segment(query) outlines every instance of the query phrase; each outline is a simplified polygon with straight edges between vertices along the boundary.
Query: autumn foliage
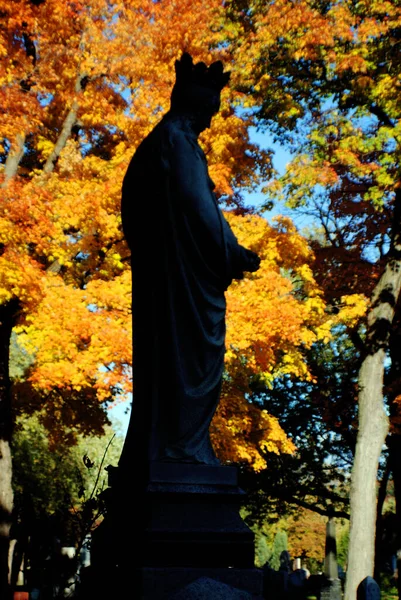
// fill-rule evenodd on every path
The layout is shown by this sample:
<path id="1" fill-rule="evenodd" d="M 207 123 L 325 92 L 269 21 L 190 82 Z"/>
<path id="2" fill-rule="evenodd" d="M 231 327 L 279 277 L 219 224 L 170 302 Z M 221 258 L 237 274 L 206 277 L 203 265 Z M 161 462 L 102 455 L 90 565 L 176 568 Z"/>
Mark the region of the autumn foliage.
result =
<path id="1" fill-rule="evenodd" d="M 212 427 L 212 432 L 221 431 L 225 424 L 227 433 L 222 439 L 214 433 L 218 453 L 227 460 L 250 463 L 257 471 L 267 466 L 262 452 L 294 452 L 295 446 L 287 439 L 276 418 L 247 401 L 252 383 L 256 381 L 271 385 L 276 377 L 285 374 L 302 378 L 311 378 L 302 352 L 316 340 L 330 336 L 330 323 L 325 314 L 321 293 L 313 277 L 310 267 L 312 254 L 305 240 L 297 232 L 291 221 L 279 217 L 274 226 L 270 226 L 263 218 L 255 216 L 237 217 L 227 214 L 229 221 L 240 242 L 258 253 L 263 261 L 258 272 L 232 284 L 227 293 L 227 341 L 226 364 L 227 374 L 224 383 L 220 408 Z"/>
<path id="2" fill-rule="evenodd" d="M 270 199 L 284 199 L 293 208 L 319 222 L 314 231 L 315 275 L 333 312 L 342 308 L 350 294 L 368 309 L 345 330 L 359 359 L 358 386 L 358 431 L 353 462 L 350 496 L 351 519 L 348 570 L 345 599 L 354 600 L 359 583 L 374 571 L 374 543 L 376 522 L 380 521 L 376 503 L 378 468 L 384 442 L 389 448 L 388 465 L 392 472 L 397 496 L 397 521 L 401 524 L 401 471 L 399 465 L 401 438 L 397 427 L 400 378 L 400 258 L 401 236 L 400 217 L 401 195 L 400 184 L 401 162 L 399 133 L 401 125 L 400 98 L 401 63 L 398 48 L 400 38 L 401 10 L 398 2 L 286 0 L 266 3 L 230 0 L 226 13 L 233 32 L 232 41 L 237 60 L 237 87 L 249 94 L 248 104 L 257 112 L 261 121 L 294 154 L 285 174 L 269 184 Z M 398 525 L 397 544 L 400 548 L 401 530 Z M 389 415 L 393 426 L 389 431 Z"/>
<path id="3" fill-rule="evenodd" d="M 317 561 L 319 565 L 323 566 L 325 553 L 326 529 L 327 518 L 320 515 L 309 510 L 301 509 L 298 514 L 289 518 L 287 522 L 287 531 L 289 543 L 289 551 L 291 556 L 296 557 L 300 557 Z"/>
<path id="4" fill-rule="evenodd" d="M 2 194 L 0 229 L 1 303 L 18 302 L 16 317 L 19 343 L 34 359 L 26 374 L 27 380 L 14 385 L 17 406 L 32 412 L 41 407 L 42 418 L 53 431 L 67 429 L 72 440 L 74 430 L 98 431 L 104 421 L 102 406 L 125 399 L 131 390 L 131 343 L 129 252 L 121 232 L 120 197 L 121 181 L 134 150 L 167 109 L 174 76 L 174 60 L 185 50 L 192 54 L 195 61 L 222 58 L 232 71 L 232 86 L 223 92 L 222 109 L 202 139 L 218 197 L 225 207 L 236 209 L 226 215 L 241 243 L 259 253 L 263 263 L 259 272 L 236 282 L 228 290 L 226 369 L 221 404 L 212 427 L 213 444 L 222 460 L 247 463 L 258 471 L 266 466 L 264 452 L 293 452 L 295 447 L 275 418 L 248 401 L 253 385 L 273 385 L 276 378 L 286 376 L 313 381 L 304 353 L 315 341 L 329 341 L 333 326 L 342 323 L 354 328 L 366 311 L 367 301 L 360 283 L 352 288 L 338 286 L 328 297 L 327 280 L 338 282 L 335 271 L 325 282 L 311 249 L 288 218 L 279 218 L 273 223 L 244 210 L 241 192 L 252 190 L 272 175 L 270 156 L 250 141 L 248 127 L 256 123 L 255 111 L 238 111 L 239 106 L 263 104 L 257 118 L 276 119 L 279 126 L 292 130 L 304 109 L 310 86 L 306 84 L 295 94 L 286 96 L 279 71 L 264 72 L 263 53 L 274 47 L 280 31 L 287 41 L 286 51 L 296 64 L 314 58 L 323 43 L 327 65 L 335 54 L 341 58 L 336 74 L 363 68 L 341 48 L 347 39 L 351 16 L 337 8 L 323 17 L 307 2 L 288 7 L 284 1 L 253 12 L 256 20 L 249 29 L 248 17 L 228 20 L 236 11 L 236 3 L 206 2 L 177 0 L 164 3 L 141 0 L 113 4 L 100 0 L 83 3 L 18 1 L 2 3 L 4 19 L 0 43 L 4 59 L 0 68 L 4 118 L 1 122 Z M 313 130 L 308 143 L 316 152 L 311 160 L 308 144 L 281 181 L 275 178 L 267 189 L 270 195 L 290 197 L 294 206 L 306 202 L 315 186 L 335 187 L 341 180 L 345 162 L 357 174 L 372 177 L 383 187 L 385 163 L 379 168 L 366 159 L 366 140 L 329 111 L 326 121 Z M 334 260 L 315 245 L 318 260 L 325 267 Z M 294 43 L 293 34 L 304 27 L 302 41 Z M 335 299 L 337 312 L 327 311 L 326 302 Z M 296 77 L 289 60 L 280 69 L 289 69 L 288 77 Z M 327 158 L 317 152 L 325 144 L 329 149 Z M 152 223 L 146 223 L 150 240 L 152 244 Z M 380 140 L 387 140 L 384 128 Z"/>
<path id="5" fill-rule="evenodd" d="M 327 436 L 324 448 L 335 438 L 337 455 L 344 434 L 347 461 L 355 450 L 356 396 L 382 379 L 374 410 L 368 410 L 366 422 L 387 424 L 382 399 L 388 404 L 391 427 L 387 440 L 399 518 L 401 503 L 400 435 L 401 411 L 401 312 L 396 293 L 387 307 L 392 313 L 383 339 L 371 346 L 373 314 L 383 295 L 377 286 L 390 263 L 388 251 L 401 246 L 400 55 L 401 8 L 396 1 L 254 0 L 135 0 L 117 1 L 5 0 L 0 3 L 0 345 L 7 346 L 11 325 L 19 347 L 29 358 L 24 375 L 13 382 L 13 400 L 15 413 L 36 413 L 49 432 L 50 448 L 75 442 L 81 434 L 100 433 L 108 420 L 105 408 L 130 398 L 132 355 L 130 257 L 121 229 L 120 204 L 122 179 L 135 149 L 168 109 L 174 78 L 174 61 L 186 50 L 196 62 L 221 59 L 231 74 L 230 85 L 223 91 L 221 110 L 201 139 L 220 203 L 240 243 L 261 255 L 261 270 L 232 283 L 227 292 L 227 328 L 225 366 L 221 401 L 211 427 L 212 442 L 221 461 L 249 466 L 253 480 L 263 485 L 278 463 L 283 475 L 280 492 L 288 492 L 287 480 L 306 493 L 312 484 L 304 457 L 314 466 L 314 435 Z M 306 553 L 317 560 L 322 555 L 323 519 L 302 510 L 288 524 L 291 554 Z M 267 206 L 281 202 L 314 222 L 307 241 L 287 216 L 268 221 L 245 203 L 245 193 L 262 189 Z M 274 172 L 271 151 L 261 149 L 251 140 L 251 127 L 267 128 L 273 140 L 287 147 L 292 157 L 284 174 Z M 380 347 L 378 374 L 368 386 L 356 380 L 359 366 Z M 319 428 L 312 417 L 303 437 L 290 411 L 296 406 L 304 420 L 317 413 L 325 425 Z M 0 351 L 0 401 L 5 397 L 7 357 Z M 335 499 L 325 478 L 326 493 L 317 504 L 328 511 Z M 372 547 L 371 541 L 351 544 L 351 554 L 361 557 L 353 548 Z M 151 221 L 143 224 L 151 246 L 154 234 Z M 302 469 L 288 477 L 285 468 L 295 463 Z M 371 488 L 374 492 L 378 473 L 373 472 Z M 373 532 L 375 507 L 369 516 Z M 0 405 L 0 445 L 3 413 Z"/>
<path id="6" fill-rule="evenodd" d="M 94 0 L 88 3 L 32 2 L 2 3 L 5 26 L 1 30 L 1 89 L 4 113 L 0 129 L 2 160 L 1 245 L 1 302 L 18 301 L 18 341 L 34 359 L 23 381 L 14 387 L 23 410 L 41 410 L 42 418 L 52 431 L 97 430 L 102 422 L 100 405 L 127 397 L 130 390 L 131 339 L 129 253 L 122 235 L 119 207 L 122 178 L 134 150 L 167 108 L 174 75 L 173 62 L 186 49 L 195 59 L 209 61 L 218 55 L 230 63 L 228 50 L 216 50 L 224 37 L 220 2 L 128 2 L 123 5 Z M 270 384 L 279 373 L 311 378 L 302 353 L 315 340 L 329 335 L 330 325 L 324 313 L 324 303 L 311 271 L 312 254 L 289 220 L 280 220 L 272 226 L 258 216 L 242 216 L 241 190 L 252 190 L 271 172 L 270 157 L 249 140 L 248 128 L 254 120 L 235 109 L 243 100 L 242 94 L 229 88 L 223 95 L 221 111 L 202 140 L 220 200 L 241 210 L 227 216 L 241 242 L 257 251 L 263 259 L 261 272 L 234 284 L 228 293 L 227 369 L 221 406 L 212 430 L 216 450 L 224 460 L 245 462 L 260 470 L 266 465 L 258 450 L 265 448 L 275 452 L 291 452 L 295 449 L 276 419 L 246 401 L 250 383 L 258 377 Z M 152 244 L 152 223 L 147 223 L 149 240 Z"/>

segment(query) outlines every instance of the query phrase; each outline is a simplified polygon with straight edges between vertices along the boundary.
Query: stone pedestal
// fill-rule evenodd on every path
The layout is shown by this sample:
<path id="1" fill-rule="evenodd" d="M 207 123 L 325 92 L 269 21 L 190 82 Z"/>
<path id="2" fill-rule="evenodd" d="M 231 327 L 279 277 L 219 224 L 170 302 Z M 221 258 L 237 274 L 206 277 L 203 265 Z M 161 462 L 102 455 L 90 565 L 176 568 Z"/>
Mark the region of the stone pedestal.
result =
<path id="1" fill-rule="evenodd" d="M 326 580 L 323 584 L 320 595 L 320 600 L 341 600 L 342 596 L 342 588 L 340 579 L 336 578 L 338 579 Z"/>
<path id="2" fill-rule="evenodd" d="M 117 578 L 125 590 L 132 586 L 132 592 L 123 597 L 147 600 L 166 600 L 179 590 L 194 581 L 203 578 L 213 579 L 247 592 L 256 597 L 262 595 L 262 571 L 254 568 L 254 536 L 238 514 L 245 495 L 237 485 L 237 468 L 176 463 L 152 463 L 146 483 L 141 494 L 123 487 L 121 482 L 112 482 L 112 491 L 108 515 L 94 542 L 92 555 L 93 567 L 102 577 L 105 569 L 114 568 L 113 578 Z M 106 545 L 109 553 L 113 552 L 112 566 L 109 561 L 104 561 Z"/>

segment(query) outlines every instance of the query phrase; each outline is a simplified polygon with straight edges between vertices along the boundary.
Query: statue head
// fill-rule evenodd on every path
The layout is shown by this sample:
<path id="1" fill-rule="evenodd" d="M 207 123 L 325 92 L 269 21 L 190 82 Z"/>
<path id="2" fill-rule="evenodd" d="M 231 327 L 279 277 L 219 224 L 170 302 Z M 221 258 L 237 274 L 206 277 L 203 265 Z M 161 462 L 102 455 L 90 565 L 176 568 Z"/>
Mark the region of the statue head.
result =
<path id="1" fill-rule="evenodd" d="M 224 73 L 223 65 L 221 61 L 216 61 L 207 67 L 205 63 L 201 62 L 194 64 L 192 58 L 188 53 L 184 53 L 181 58 L 175 62 L 176 80 L 171 97 L 171 110 L 177 112 L 189 115 L 192 118 L 195 130 L 198 134 L 209 126 L 213 115 L 217 113 L 220 107 L 220 94 L 222 89 L 228 82 L 230 76 L 229 72 Z"/>

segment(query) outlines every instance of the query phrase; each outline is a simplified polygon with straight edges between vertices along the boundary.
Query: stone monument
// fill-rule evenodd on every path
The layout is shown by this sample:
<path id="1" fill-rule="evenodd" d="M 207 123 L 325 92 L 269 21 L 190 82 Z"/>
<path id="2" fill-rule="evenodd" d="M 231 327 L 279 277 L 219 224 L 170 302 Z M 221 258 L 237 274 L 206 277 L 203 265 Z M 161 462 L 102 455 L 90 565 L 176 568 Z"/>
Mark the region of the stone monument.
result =
<path id="1" fill-rule="evenodd" d="M 326 541 L 325 550 L 324 573 L 324 581 L 321 592 L 321 600 L 341 600 L 342 592 L 341 582 L 338 574 L 337 555 L 336 542 L 335 519 L 331 515 L 328 519 L 326 526 Z"/>
<path id="2" fill-rule="evenodd" d="M 219 110 L 221 90 L 230 78 L 219 61 L 208 67 L 203 63 L 193 64 L 190 55 L 184 54 L 176 64 L 176 81 L 172 93 L 170 110 L 137 149 L 124 178 L 122 194 L 122 221 L 124 233 L 131 250 L 133 296 L 132 301 L 134 348 L 133 364 L 134 398 L 131 420 L 119 467 L 128 474 L 132 472 L 134 459 L 136 473 L 139 465 L 148 465 L 155 461 L 218 465 L 209 440 L 209 426 L 219 400 L 225 348 L 225 291 L 234 278 L 241 278 L 244 271 L 257 271 L 260 262 L 257 255 L 239 245 L 218 206 L 207 167 L 206 158 L 198 142 L 198 135 L 210 125 L 212 117 Z"/>
<path id="3" fill-rule="evenodd" d="M 225 292 L 233 279 L 243 277 L 244 271 L 256 271 L 261 261 L 257 255 L 239 244 L 219 208 L 208 172 L 206 159 L 197 138 L 220 108 L 220 92 L 230 79 L 219 60 L 208 67 L 203 63 L 194 64 L 188 53 L 175 63 L 176 80 L 171 97 L 171 108 L 137 149 L 125 175 L 122 193 L 122 221 L 124 233 L 131 250 L 133 335 L 133 406 L 128 432 L 118 468 L 111 471 L 107 519 L 98 533 L 98 540 L 113 540 L 115 579 L 131 581 L 133 598 L 166 599 L 198 580 L 196 587 L 212 580 L 257 597 L 262 592 L 262 573 L 254 568 L 253 535 L 238 515 L 244 494 L 237 485 L 237 468 L 220 465 L 209 440 L 209 426 L 219 401 L 225 348 Z M 104 554 L 98 551 L 93 554 L 98 573 L 107 568 Z"/>

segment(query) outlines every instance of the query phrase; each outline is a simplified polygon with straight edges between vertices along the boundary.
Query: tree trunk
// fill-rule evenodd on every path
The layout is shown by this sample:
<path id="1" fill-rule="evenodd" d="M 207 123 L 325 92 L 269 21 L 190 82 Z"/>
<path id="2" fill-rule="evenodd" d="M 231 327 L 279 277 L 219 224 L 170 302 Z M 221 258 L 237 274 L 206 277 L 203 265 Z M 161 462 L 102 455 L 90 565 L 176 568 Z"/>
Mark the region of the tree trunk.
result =
<path id="1" fill-rule="evenodd" d="M 397 558 L 398 580 L 398 597 L 401 600 L 401 434 L 393 432 L 390 438 L 389 443 L 390 461 L 394 485 L 394 492 L 396 507 L 396 546 L 395 551 Z"/>
<path id="2" fill-rule="evenodd" d="M 389 454 L 389 464 L 393 477 L 396 512 L 396 531 L 394 532 L 396 540 L 396 544 L 394 550 L 395 554 L 401 556 L 401 423 L 400 419 L 401 415 L 401 405 L 397 400 L 401 395 L 401 303 L 398 301 L 396 313 L 396 326 L 392 328 L 390 340 L 390 348 L 391 366 L 389 375 L 388 392 L 388 397 L 390 409 L 391 430 L 388 442 Z M 398 595 L 401 600 L 401 575 L 398 578 Z M 398 564 L 398 573 L 401 573 L 401 564 Z"/>
<path id="3" fill-rule="evenodd" d="M 17 134 L 15 143 L 10 149 L 6 159 L 4 170 L 4 179 L 1 185 L 2 188 L 5 188 L 10 180 L 16 175 L 18 168 L 20 162 L 22 158 L 24 153 L 25 133 L 20 133 L 22 134 Z"/>
<path id="4" fill-rule="evenodd" d="M 370 308 L 367 319 L 366 340 L 366 355 L 360 368 L 358 381 L 359 385 L 358 403 L 359 409 L 357 442 L 351 478 L 350 507 L 350 533 L 347 575 L 344 600 L 355 600 L 358 586 L 367 575 L 373 577 L 374 570 L 375 528 L 377 509 L 377 479 L 378 463 L 388 430 L 388 418 L 384 411 L 383 396 L 384 363 L 388 349 L 391 329 L 401 285 L 401 190 L 396 191 L 391 244 L 384 271 L 372 295 Z"/>
<path id="5" fill-rule="evenodd" d="M 375 529 L 377 510 L 377 503 L 376 496 L 378 463 L 388 430 L 388 420 L 383 407 L 383 394 L 384 350 L 380 350 L 373 355 L 369 355 L 364 361 L 360 370 L 359 379 L 360 390 L 359 397 L 359 425 L 355 455 L 351 479 L 350 508 L 350 532 L 345 596 L 345 600 L 355 600 L 357 587 L 362 580 L 367 576 L 373 577 L 374 569 Z"/>
<path id="6" fill-rule="evenodd" d="M 56 143 L 43 168 L 43 173 L 48 174 L 54 170 L 55 165 L 71 134 L 73 128 L 77 121 L 77 115 L 79 107 L 79 103 L 75 97 L 72 103 L 71 107 L 63 123 L 61 131 L 57 139 Z M 81 75 L 76 79 L 75 90 L 76 94 L 79 94 L 83 88 L 83 82 L 86 78 L 86 75 Z"/>
<path id="7" fill-rule="evenodd" d="M 12 428 L 9 368 L 9 352 L 11 333 L 17 309 L 17 303 L 13 301 L 0 306 L 0 598 L 5 600 L 12 597 L 9 582 L 8 556 L 9 552 L 9 538 L 13 503 L 11 451 L 10 447 Z"/>

